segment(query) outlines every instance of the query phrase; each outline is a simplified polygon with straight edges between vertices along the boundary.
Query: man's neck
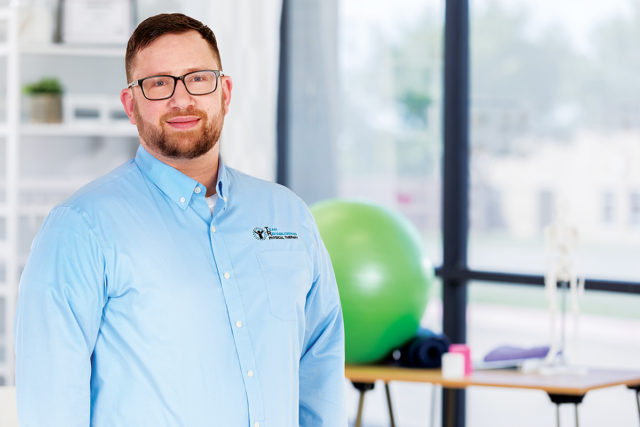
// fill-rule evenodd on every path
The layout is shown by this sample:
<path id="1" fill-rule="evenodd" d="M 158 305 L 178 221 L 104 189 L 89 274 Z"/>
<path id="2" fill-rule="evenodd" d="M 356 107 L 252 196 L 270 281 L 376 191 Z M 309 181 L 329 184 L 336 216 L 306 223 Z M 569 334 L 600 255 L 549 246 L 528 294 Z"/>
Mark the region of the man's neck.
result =
<path id="1" fill-rule="evenodd" d="M 145 144 L 142 145 L 149 153 L 164 163 L 178 170 L 206 187 L 206 198 L 216 193 L 216 189 L 219 158 L 219 153 L 218 142 L 210 151 L 203 155 L 193 159 L 179 159 L 163 156 L 150 148 Z"/>

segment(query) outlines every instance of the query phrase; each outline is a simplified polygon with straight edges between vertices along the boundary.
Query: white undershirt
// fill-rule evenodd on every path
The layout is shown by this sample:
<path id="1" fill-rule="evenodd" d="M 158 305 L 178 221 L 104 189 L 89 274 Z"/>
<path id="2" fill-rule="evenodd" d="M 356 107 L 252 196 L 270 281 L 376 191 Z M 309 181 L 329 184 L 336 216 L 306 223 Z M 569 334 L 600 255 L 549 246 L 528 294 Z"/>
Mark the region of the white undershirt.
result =
<path id="1" fill-rule="evenodd" d="M 214 215 L 213 214 L 217 199 L 217 193 L 216 193 L 211 196 L 205 198 L 205 199 L 210 210 L 212 215 Z"/>

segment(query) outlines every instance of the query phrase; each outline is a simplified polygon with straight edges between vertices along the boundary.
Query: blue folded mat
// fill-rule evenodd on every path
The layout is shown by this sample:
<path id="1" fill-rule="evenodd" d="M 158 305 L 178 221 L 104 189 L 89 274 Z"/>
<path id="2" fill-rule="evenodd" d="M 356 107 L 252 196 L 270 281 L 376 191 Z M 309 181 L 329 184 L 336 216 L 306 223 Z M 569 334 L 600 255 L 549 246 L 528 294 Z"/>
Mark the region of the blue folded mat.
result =
<path id="1" fill-rule="evenodd" d="M 419 368 L 441 368 L 441 363 L 442 355 L 447 352 L 451 341 L 443 334 L 437 334 L 430 330 L 425 328 L 420 328 L 415 336 L 400 347 L 393 351 L 389 359 L 389 363 L 397 366 Z"/>

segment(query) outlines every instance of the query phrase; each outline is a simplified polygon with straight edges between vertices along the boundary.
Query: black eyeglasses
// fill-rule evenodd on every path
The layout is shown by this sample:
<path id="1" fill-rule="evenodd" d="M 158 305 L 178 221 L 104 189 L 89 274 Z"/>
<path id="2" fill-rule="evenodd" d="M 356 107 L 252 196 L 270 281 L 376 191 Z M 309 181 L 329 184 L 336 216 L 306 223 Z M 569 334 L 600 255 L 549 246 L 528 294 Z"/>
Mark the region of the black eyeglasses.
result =
<path id="1" fill-rule="evenodd" d="M 141 89 L 144 97 L 149 100 L 161 100 L 171 98 L 175 91 L 176 85 L 178 80 L 182 81 L 188 93 L 192 95 L 204 95 L 212 93 L 217 89 L 219 76 L 225 76 L 221 70 L 202 70 L 187 73 L 181 76 L 163 75 L 150 76 L 129 83 L 127 87 L 131 88 L 138 85 Z"/>

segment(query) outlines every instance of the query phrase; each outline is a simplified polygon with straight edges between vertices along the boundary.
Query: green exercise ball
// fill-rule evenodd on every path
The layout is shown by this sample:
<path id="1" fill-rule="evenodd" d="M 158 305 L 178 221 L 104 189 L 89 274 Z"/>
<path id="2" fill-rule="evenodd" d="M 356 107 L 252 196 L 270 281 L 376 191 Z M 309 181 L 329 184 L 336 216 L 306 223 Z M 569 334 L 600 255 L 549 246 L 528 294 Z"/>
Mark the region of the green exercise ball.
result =
<path id="1" fill-rule="evenodd" d="M 396 212 L 384 207 L 370 203 L 335 199 L 318 203 L 311 208 L 322 238 L 331 258 L 337 281 L 343 311 L 346 341 L 346 363 L 360 364 L 378 361 L 386 356 L 393 350 L 415 336 L 426 307 L 429 289 L 433 276 L 433 269 L 424 252 L 417 230 L 407 219 Z"/>

